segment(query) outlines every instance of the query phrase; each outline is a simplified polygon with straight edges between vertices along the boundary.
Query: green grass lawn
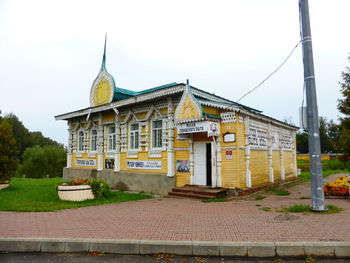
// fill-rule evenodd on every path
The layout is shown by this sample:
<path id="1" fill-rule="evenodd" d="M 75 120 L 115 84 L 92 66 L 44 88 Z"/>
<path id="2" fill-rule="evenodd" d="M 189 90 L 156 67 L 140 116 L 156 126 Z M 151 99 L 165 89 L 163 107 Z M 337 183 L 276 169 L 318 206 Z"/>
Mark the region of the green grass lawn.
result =
<path id="1" fill-rule="evenodd" d="M 62 178 L 38 179 L 32 179 L 12 178 L 10 186 L 0 191 L 0 211 L 31 211 L 35 212 L 42 211 L 51 211 L 88 206 L 92 206 L 105 204 L 139 200 L 151 198 L 151 196 L 146 194 L 134 194 L 122 192 L 123 191 L 112 192 L 109 198 L 98 200 L 88 200 L 80 202 L 61 201 L 58 197 L 56 190 L 57 185 L 62 182 Z"/>
<path id="2" fill-rule="evenodd" d="M 349 173 L 349 171 L 347 170 L 338 169 L 336 170 L 327 170 L 322 172 L 323 177 L 326 177 L 332 174 L 345 173 Z M 306 181 L 309 180 L 310 180 L 310 172 L 303 172 L 298 176 L 301 178 Z"/>

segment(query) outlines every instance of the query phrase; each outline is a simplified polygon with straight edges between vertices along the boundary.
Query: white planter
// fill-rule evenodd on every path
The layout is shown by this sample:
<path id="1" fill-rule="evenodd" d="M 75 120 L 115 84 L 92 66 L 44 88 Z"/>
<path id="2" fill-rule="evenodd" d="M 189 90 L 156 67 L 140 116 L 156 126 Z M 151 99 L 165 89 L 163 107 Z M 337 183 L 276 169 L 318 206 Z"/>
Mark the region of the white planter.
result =
<path id="1" fill-rule="evenodd" d="M 73 201 L 82 201 L 90 199 L 94 199 L 94 196 L 92 192 L 91 187 L 90 185 L 82 185 L 66 186 L 62 186 L 62 185 L 57 188 L 59 198 L 62 200 Z"/>
<path id="2" fill-rule="evenodd" d="M 1 190 L 8 187 L 10 184 L 8 183 L 0 183 L 0 190 Z"/>

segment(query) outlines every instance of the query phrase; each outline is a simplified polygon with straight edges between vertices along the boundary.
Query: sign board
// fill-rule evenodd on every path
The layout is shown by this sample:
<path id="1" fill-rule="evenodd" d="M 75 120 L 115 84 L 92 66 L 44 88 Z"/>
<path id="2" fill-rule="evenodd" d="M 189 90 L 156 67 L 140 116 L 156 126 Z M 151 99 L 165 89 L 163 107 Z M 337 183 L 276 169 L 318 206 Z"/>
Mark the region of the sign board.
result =
<path id="1" fill-rule="evenodd" d="M 92 159 L 76 159 L 76 165 L 79 166 L 96 166 L 96 160 Z"/>
<path id="2" fill-rule="evenodd" d="M 176 163 L 176 171 L 179 172 L 190 173 L 190 169 L 189 160 L 177 160 Z"/>
<path id="3" fill-rule="evenodd" d="M 132 160 L 128 160 L 127 163 L 127 167 L 130 169 L 134 169 L 151 170 L 161 170 L 162 165 L 161 162 L 162 161 L 144 161 Z"/>
<path id="4" fill-rule="evenodd" d="M 208 132 L 208 136 L 217 136 L 219 130 L 218 128 L 218 124 L 214 122 L 206 121 L 202 121 L 198 122 L 195 122 L 179 124 L 177 126 L 177 130 L 178 134 L 184 134 L 202 132 Z M 209 133 L 211 134 L 213 135 L 209 135 Z"/>
<path id="5" fill-rule="evenodd" d="M 114 158 L 108 158 L 110 159 L 105 159 L 105 168 L 108 169 L 114 169 L 114 166 L 115 162 Z"/>
<path id="6" fill-rule="evenodd" d="M 232 149 L 228 149 L 230 150 L 226 150 L 226 159 L 232 159 Z"/>
<path id="7" fill-rule="evenodd" d="M 223 139 L 225 143 L 230 142 L 234 142 L 236 141 L 235 134 L 236 133 L 226 133 L 223 137 Z"/>
<path id="8" fill-rule="evenodd" d="M 208 137 L 214 136 L 218 136 L 219 132 L 219 128 L 217 123 L 213 122 L 212 121 L 209 125 L 208 133 Z"/>

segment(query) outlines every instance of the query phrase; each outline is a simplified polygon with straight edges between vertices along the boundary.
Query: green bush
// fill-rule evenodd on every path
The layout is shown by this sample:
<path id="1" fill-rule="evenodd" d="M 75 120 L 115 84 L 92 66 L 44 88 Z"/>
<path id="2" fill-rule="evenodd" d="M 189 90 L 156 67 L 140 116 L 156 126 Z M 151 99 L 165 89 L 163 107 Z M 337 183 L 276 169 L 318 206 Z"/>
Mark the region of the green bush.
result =
<path id="1" fill-rule="evenodd" d="M 95 197 L 95 199 L 101 199 L 109 197 L 111 192 L 109 186 L 106 181 L 102 180 L 89 180 L 85 183 L 89 185 L 90 185 L 93 193 Z"/>
<path id="2" fill-rule="evenodd" d="M 20 166 L 16 173 L 17 177 L 22 177 L 22 175 L 32 178 L 43 178 L 48 176 L 51 177 L 62 177 L 62 171 L 66 164 L 66 153 L 64 147 L 50 146 L 45 146 L 43 147 L 37 146 L 26 149 L 23 155 L 23 162 Z"/>
<path id="3" fill-rule="evenodd" d="M 346 170 L 350 171 L 350 161 L 345 161 L 344 164 Z"/>
<path id="4" fill-rule="evenodd" d="M 339 169 L 344 170 L 345 168 L 345 163 L 339 160 L 335 159 L 333 160 L 329 160 L 327 163 L 327 164 L 329 168 L 329 170 L 335 170 Z"/>

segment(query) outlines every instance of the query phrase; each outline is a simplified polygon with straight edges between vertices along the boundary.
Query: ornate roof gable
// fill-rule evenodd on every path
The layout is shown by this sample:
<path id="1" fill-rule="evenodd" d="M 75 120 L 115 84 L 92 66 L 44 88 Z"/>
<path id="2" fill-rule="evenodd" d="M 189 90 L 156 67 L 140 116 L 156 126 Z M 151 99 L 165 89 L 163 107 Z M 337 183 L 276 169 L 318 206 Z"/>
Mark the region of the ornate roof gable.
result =
<path id="1" fill-rule="evenodd" d="M 99 73 L 92 85 L 90 92 L 90 106 L 93 107 L 103 105 L 112 102 L 115 92 L 115 83 L 113 78 L 111 74 L 108 73 L 105 67 L 106 55 L 106 42 L 107 34 L 105 38 L 104 51 L 103 58 L 101 68 Z"/>
<path id="2" fill-rule="evenodd" d="M 189 81 L 187 80 L 186 88 L 176 109 L 175 114 L 175 120 L 176 122 L 201 120 L 203 117 L 203 111 L 201 106 L 196 99 L 192 93 L 191 88 L 189 84 Z"/>

